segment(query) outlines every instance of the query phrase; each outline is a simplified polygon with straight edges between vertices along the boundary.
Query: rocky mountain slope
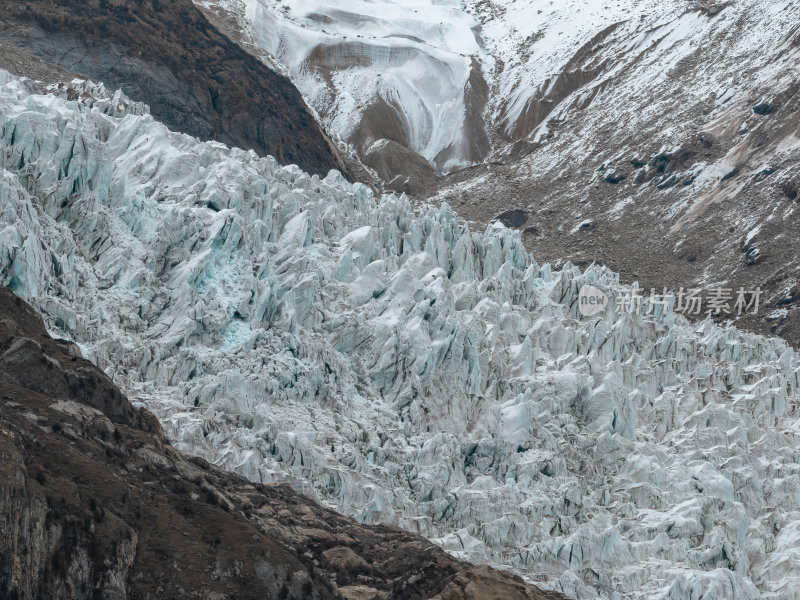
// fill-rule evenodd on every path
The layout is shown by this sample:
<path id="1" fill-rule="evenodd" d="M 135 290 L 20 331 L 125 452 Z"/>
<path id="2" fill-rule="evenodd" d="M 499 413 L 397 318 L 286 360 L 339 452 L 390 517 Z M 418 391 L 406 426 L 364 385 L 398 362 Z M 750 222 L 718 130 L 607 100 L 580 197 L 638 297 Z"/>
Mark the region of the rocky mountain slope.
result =
<path id="1" fill-rule="evenodd" d="M 219 32 L 189 0 L 60 0 L 56 1 L 40 0 L 22 2 L 3 0 L 0 5 L 0 42 L 15 49 L 8 61 L 0 64 L 18 75 L 37 77 L 36 65 L 13 56 L 19 52 L 31 55 L 50 64 L 102 82 L 114 89 L 122 88 L 132 99 L 147 103 L 155 116 L 173 129 L 207 140 L 215 140 L 276 157 L 284 163 L 295 163 L 312 173 L 325 173 L 334 167 L 349 175 L 349 167 L 308 109 L 300 93 L 286 77 L 272 70 Z"/>
<path id="2" fill-rule="evenodd" d="M 423 535 L 458 557 L 504 567 L 573 598 L 800 599 L 798 560 L 800 472 L 800 364 L 788 344 L 705 322 L 693 325 L 674 312 L 671 303 L 646 315 L 614 308 L 629 290 L 608 269 L 540 266 L 525 249 L 519 234 L 497 224 L 478 234 L 447 207 L 414 209 L 404 197 L 376 197 L 362 184 L 349 184 L 335 171 L 323 179 L 241 150 L 225 148 L 168 131 L 139 105 L 88 82 L 37 94 L 25 83 L 5 75 L 0 91 L 0 281 L 33 304 L 58 336 L 72 339 L 134 399 L 155 413 L 175 446 L 260 483 L 282 482 L 366 524 L 389 523 Z M 585 318 L 578 310 L 579 289 L 589 283 L 610 295 L 610 310 Z"/>
<path id="3" fill-rule="evenodd" d="M 34 310 L 4 287 L 0 290 L 0 500 L 0 596 L 10 599 L 75 599 L 252 598 L 374 600 L 391 598 L 445 600 L 492 598 L 515 600 L 558 600 L 559 594 L 540 591 L 511 575 L 460 563 L 422 538 L 388 526 L 367 527 L 319 506 L 282 485 L 264 486 L 225 472 L 198 458 L 187 458 L 166 443 L 156 418 L 145 410 L 134 408 L 104 373 L 80 357 L 78 348 L 66 340 L 50 338 Z"/>

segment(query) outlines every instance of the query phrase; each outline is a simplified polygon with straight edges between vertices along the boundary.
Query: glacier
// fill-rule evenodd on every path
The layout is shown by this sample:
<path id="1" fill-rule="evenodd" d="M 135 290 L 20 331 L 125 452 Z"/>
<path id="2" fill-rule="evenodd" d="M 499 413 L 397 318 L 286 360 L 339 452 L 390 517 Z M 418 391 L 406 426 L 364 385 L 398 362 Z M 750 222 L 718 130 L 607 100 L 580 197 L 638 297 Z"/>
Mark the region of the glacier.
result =
<path id="1" fill-rule="evenodd" d="M 787 343 L 705 321 L 692 324 L 668 307 L 649 316 L 616 311 L 583 318 L 576 305 L 580 288 L 589 284 L 614 296 L 630 290 L 607 268 L 539 265 L 516 233 L 498 224 L 476 233 L 446 205 L 414 207 L 404 195 L 375 196 L 366 185 L 348 183 L 334 170 L 323 179 L 246 151 L 173 133 L 149 115 L 147 108 L 97 84 L 79 81 L 46 87 L 0 73 L 0 281 L 42 311 L 53 334 L 73 340 L 137 402 L 156 413 L 173 445 L 259 482 L 281 482 L 365 523 L 387 522 L 420 533 L 459 557 L 509 569 L 540 585 L 579 599 L 800 599 L 800 363 Z"/>

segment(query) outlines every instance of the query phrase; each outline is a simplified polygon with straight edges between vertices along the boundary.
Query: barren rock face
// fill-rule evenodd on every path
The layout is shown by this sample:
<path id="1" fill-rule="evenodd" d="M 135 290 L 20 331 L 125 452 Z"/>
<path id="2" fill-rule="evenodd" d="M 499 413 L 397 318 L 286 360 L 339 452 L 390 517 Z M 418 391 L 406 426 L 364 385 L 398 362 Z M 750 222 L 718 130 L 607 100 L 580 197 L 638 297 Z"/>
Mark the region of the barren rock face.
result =
<path id="1" fill-rule="evenodd" d="M 422 194 L 427 190 L 431 190 L 436 184 L 435 175 L 432 168 L 424 158 L 398 143 L 383 138 L 374 142 L 364 154 L 364 163 L 375 170 L 382 180 L 386 181 L 389 188 L 397 191 L 417 196 Z"/>
<path id="2" fill-rule="evenodd" d="M 800 452 L 796 416 L 800 378 L 795 352 L 783 342 L 704 322 L 692 325 L 666 306 L 645 303 L 639 313 L 619 309 L 630 292 L 608 269 L 540 266 L 525 249 L 518 234 L 497 223 L 482 233 L 473 232 L 446 206 L 416 210 L 402 197 L 379 197 L 331 172 L 324 180 L 268 159 L 171 133 L 138 106 L 93 84 L 77 84 L 75 101 L 64 90 L 35 96 L 20 82 L 6 77 L 0 92 L 2 178 L 0 182 L 0 278 L 37 307 L 60 337 L 72 339 L 138 402 L 154 412 L 174 445 L 261 483 L 283 481 L 364 523 L 391 523 L 428 537 L 458 557 L 506 567 L 575 598 L 792 598 L 800 577 L 796 562 Z M 492 584 L 455 578 L 435 592 L 445 597 L 477 597 Z M 585 318 L 579 310 L 580 290 L 588 285 L 607 295 L 609 309 Z M 349 595 L 387 589 L 358 578 L 340 582 Z M 357 567 L 361 562 L 339 549 L 318 558 Z M 331 534 L 321 552 L 348 545 Z"/>

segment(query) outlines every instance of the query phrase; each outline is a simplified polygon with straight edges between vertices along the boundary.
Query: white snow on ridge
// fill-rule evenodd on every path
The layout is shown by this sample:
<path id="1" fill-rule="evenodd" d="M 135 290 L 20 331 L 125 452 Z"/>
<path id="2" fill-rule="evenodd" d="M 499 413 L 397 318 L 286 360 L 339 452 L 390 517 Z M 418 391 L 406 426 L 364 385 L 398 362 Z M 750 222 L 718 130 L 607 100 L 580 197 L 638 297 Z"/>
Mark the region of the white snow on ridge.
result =
<path id="1" fill-rule="evenodd" d="M 659 318 L 613 314 L 581 320 L 576 308 L 578 290 L 584 282 L 613 291 L 618 279 L 606 269 L 538 266 L 512 231 L 499 227 L 473 233 L 445 206 L 415 212 L 404 197 L 374 198 L 365 186 L 347 184 L 336 172 L 321 180 L 254 154 L 170 132 L 138 106 L 85 83 L 97 100 L 31 95 L 24 84 L 0 72 L 0 280 L 33 303 L 61 333 L 75 339 L 129 394 L 157 414 L 175 445 L 261 482 L 283 481 L 364 522 L 392 522 L 427 536 L 461 557 L 506 567 L 575 598 L 678 599 L 800 599 L 800 425 L 800 364 L 786 343 L 704 323 L 692 326 L 670 311 Z"/>
<path id="2" fill-rule="evenodd" d="M 442 173 L 473 164 L 458 148 L 470 145 L 465 98 L 473 58 L 487 61 L 485 67 L 491 68 L 491 59 L 481 50 L 476 30 L 477 22 L 452 0 L 397 0 L 375 4 L 366 0 L 323 2 L 304 0 L 278 2 L 274 0 L 242 0 L 243 9 L 226 6 L 228 11 L 245 12 L 250 35 L 259 47 L 284 65 L 311 106 L 319 112 L 326 127 L 346 140 L 368 137 L 365 146 L 388 135 L 426 158 Z M 401 131 L 389 126 L 372 136 L 358 133 L 365 111 L 377 101 L 385 102 L 402 125 Z"/>
<path id="3" fill-rule="evenodd" d="M 605 29 L 630 19 L 637 4 L 645 4 L 634 0 L 611 1 L 599 0 L 570 0 L 555 2 L 548 0 L 491 0 L 487 2 L 473 2 L 483 21 L 482 34 L 488 49 L 492 55 L 503 62 L 503 70 L 498 74 L 493 109 L 493 120 L 510 129 L 521 117 L 526 105 L 537 92 L 546 95 L 552 91 L 546 84 L 552 85 L 578 50 Z M 671 2 L 646 3 L 650 20 L 665 9 Z"/>
<path id="4" fill-rule="evenodd" d="M 499 128 L 506 133 L 493 141 L 498 147 L 526 136 L 531 105 L 541 98 L 555 98 L 568 79 L 586 67 L 585 58 L 570 66 L 582 49 L 598 37 L 594 67 L 606 66 L 605 79 L 614 78 L 613 64 L 620 68 L 661 37 L 660 28 L 665 27 L 679 38 L 690 25 L 679 18 L 689 10 L 695 17 L 699 12 L 676 0 L 654 4 L 640 0 L 403 0 L 319 2 L 315 0 L 195 0 L 204 7 L 219 8 L 236 17 L 246 38 L 285 68 L 328 130 L 359 147 L 386 137 L 424 156 L 441 175 L 484 161 L 492 147 L 489 141 L 475 145 L 473 140 Z M 485 100 L 469 78 L 474 69 L 489 84 Z M 386 103 L 392 110 L 377 117 L 368 112 L 375 104 Z M 488 106 L 468 111 L 468 104 L 478 105 L 488 99 Z"/>
<path id="5" fill-rule="evenodd" d="M 672 126 L 689 124 L 695 115 L 684 116 L 684 110 L 715 95 L 721 114 L 728 102 L 755 102 L 756 98 L 745 98 L 757 89 L 781 91 L 791 79 L 796 56 L 786 52 L 797 22 L 797 4 L 786 0 L 761 0 L 685 2 L 669 1 L 654 3 L 637 0 L 566 0 L 558 3 L 547 0 L 491 0 L 480 4 L 481 31 L 487 51 L 504 66 L 496 72 L 490 120 L 509 131 L 519 125 L 529 104 L 544 99 L 553 101 L 553 118 L 578 120 L 591 138 L 611 122 L 620 124 L 620 131 L 630 135 L 656 117 L 661 126 L 659 138 L 666 139 Z M 675 142 L 680 144 L 683 131 L 675 129 Z M 587 146 L 585 140 L 571 139 L 570 143 Z M 705 68 L 695 71 L 696 63 Z"/>

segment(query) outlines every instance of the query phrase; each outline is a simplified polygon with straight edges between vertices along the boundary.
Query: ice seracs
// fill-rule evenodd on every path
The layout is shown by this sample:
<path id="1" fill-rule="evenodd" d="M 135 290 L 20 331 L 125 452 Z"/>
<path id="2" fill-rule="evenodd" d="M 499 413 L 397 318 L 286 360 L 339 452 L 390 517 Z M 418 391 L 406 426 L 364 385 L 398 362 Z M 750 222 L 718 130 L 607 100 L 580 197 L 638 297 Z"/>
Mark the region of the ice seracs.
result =
<path id="1" fill-rule="evenodd" d="M 503 566 L 576 598 L 649 599 L 800 598 L 800 462 L 797 358 L 786 343 L 703 322 L 693 326 L 669 310 L 653 317 L 609 311 L 587 319 L 578 314 L 578 290 L 587 283 L 609 294 L 612 308 L 619 278 L 605 269 L 539 266 L 514 233 L 500 225 L 475 233 L 446 205 L 415 210 L 403 196 L 374 197 L 366 186 L 348 184 L 336 171 L 321 179 L 247 152 L 169 132 L 139 106 L 94 87 L 71 102 L 63 91 L 33 94 L 28 83 L 3 75 L 0 90 L 0 280 L 40 309 L 55 332 L 73 339 L 133 397 L 157 414 L 174 445 L 259 481 L 285 481 L 365 523 L 390 522 L 425 535 L 461 557 Z"/>

